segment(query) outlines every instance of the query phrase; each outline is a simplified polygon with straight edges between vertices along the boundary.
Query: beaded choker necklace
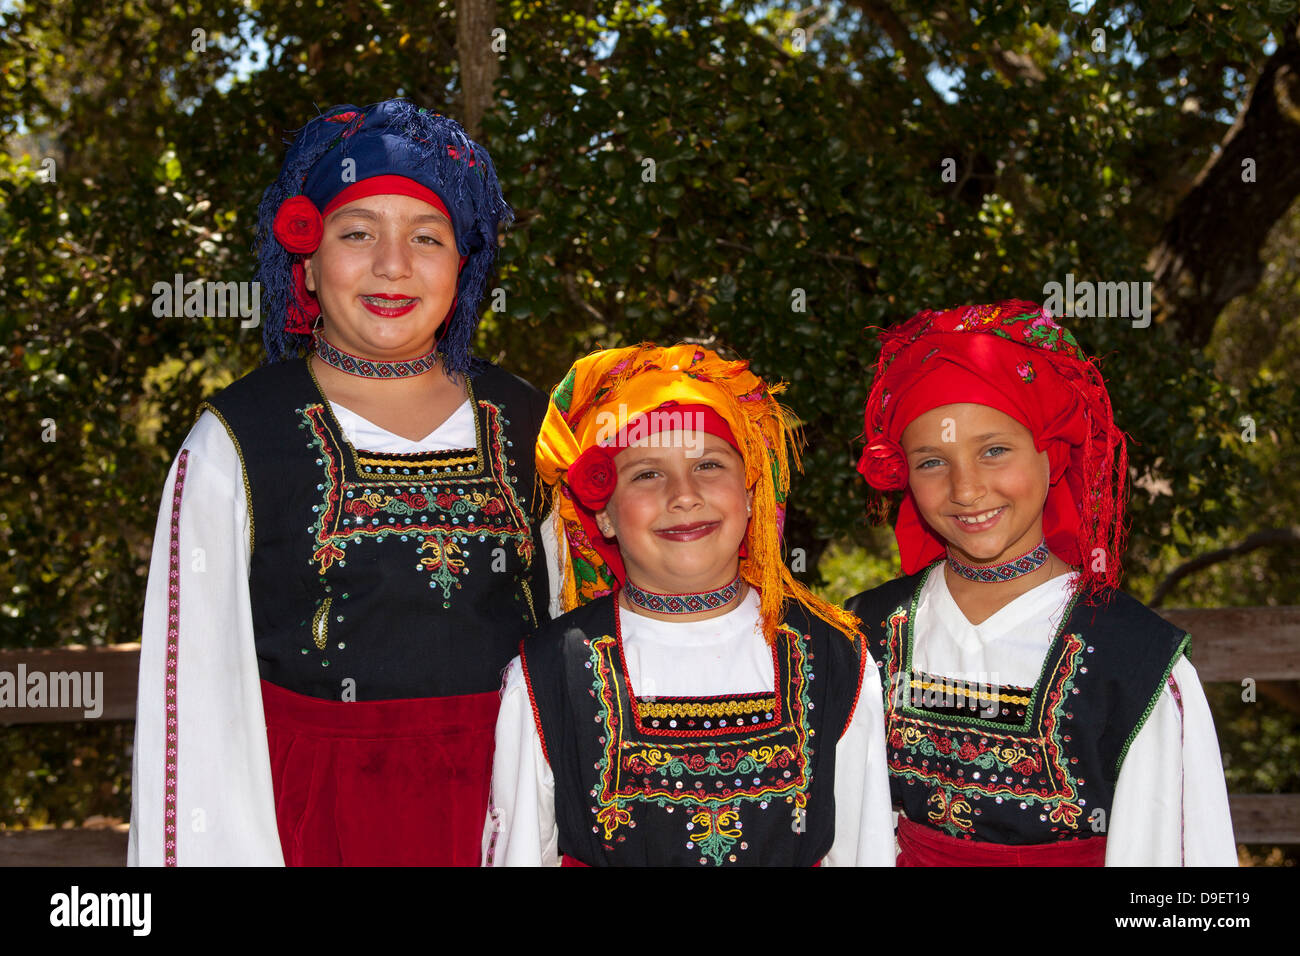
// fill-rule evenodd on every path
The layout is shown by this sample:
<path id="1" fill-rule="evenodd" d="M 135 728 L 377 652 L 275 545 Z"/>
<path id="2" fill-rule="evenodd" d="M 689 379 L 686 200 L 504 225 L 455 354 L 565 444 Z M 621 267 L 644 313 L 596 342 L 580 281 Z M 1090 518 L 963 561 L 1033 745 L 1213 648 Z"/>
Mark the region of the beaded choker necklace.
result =
<path id="1" fill-rule="evenodd" d="M 317 332 L 314 337 L 314 350 L 317 357 L 327 364 L 348 374 L 370 379 L 389 379 L 415 376 L 432 370 L 438 363 L 436 347 L 425 355 L 409 360 L 394 362 L 386 362 L 367 359 L 345 352 L 329 344 L 321 333 Z"/>
<path id="2" fill-rule="evenodd" d="M 947 560 L 950 568 L 959 575 L 971 581 L 986 583 L 995 583 L 1010 580 L 1033 571 L 1042 566 L 1049 556 L 1049 550 L 1044 541 L 1029 552 L 1019 557 L 1003 563 L 985 566 L 975 566 L 962 563 L 949 552 Z"/>
<path id="3" fill-rule="evenodd" d="M 689 614 L 718 609 L 734 601 L 740 592 L 741 580 L 739 574 L 732 582 L 721 588 L 703 592 L 679 594 L 662 594 L 646 591 L 636 586 L 629 580 L 624 583 L 623 592 L 634 606 L 656 613 L 667 614 Z"/>

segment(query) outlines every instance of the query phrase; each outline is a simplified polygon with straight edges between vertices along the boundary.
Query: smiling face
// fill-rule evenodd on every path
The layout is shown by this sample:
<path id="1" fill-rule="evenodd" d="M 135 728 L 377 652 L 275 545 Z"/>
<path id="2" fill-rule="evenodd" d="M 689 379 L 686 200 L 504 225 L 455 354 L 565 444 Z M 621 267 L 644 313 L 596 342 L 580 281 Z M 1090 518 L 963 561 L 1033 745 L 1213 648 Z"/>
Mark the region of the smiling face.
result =
<path id="1" fill-rule="evenodd" d="M 460 258 L 449 219 L 429 203 L 406 195 L 387 194 L 359 198 L 328 215 L 319 249 L 304 262 L 307 288 L 315 292 L 320 303 L 325 336 L 332 345 L 362 357 L 391 361 L 412 358 L 429 352 L 455 297 Z"/>
<path id="2" fill-rule="evenodd" d="M 597 513 L 597 522 L 604 536 L 617 539 L 629 580 L 641 588 L 660 593 L 698 592 L 722 587 L 731 582 L 738 571 L 738 552 L 747 528 L 751 496 L 746 492 L 744 460 L 726 440 L 709 434 L 676 430 L 655 433 L 618 452 L 614 459 L 617 470 L 617 487 L 605 509 Z"/>
<path id="3" fill-rule="evenodd" d="M 1001 563 L 1031 551 L 1042 539 L 1042 514 L 1049 487 L 1050 468 L 1047 453 L 1036 451 L 1031 433 L 1015 419 L 986 405 L 952 404 L 935 408 L 912 421 L 903 433 L 901 443 L 909 464 L 909 485 L 924 521 L 946 541 L 955 558 L 966 563 L 982 565 Z"/>

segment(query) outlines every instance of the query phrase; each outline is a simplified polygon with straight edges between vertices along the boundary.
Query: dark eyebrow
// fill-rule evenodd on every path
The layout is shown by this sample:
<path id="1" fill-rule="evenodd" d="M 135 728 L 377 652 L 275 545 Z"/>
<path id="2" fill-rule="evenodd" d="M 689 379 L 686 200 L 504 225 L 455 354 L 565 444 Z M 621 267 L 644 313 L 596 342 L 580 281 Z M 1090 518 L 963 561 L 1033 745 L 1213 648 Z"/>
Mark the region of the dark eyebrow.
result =
<path id="1" fill-rule="evenodd" d="M 626 462 L 619 467 L 619 471 L 631 469 L 645 465 L 657 466 L 659 462 L 657 458 L 647 456 L 641 458 Z"/>
<path id="2" fill-rule="evenodd" d="M 995 431 L 977 436 L 973 439 L 977 443 L 983 443 L 992 439 L 1014 440 L 1014 436 L 1008 432 L 999 432 Z M 919 446 L 906 453 L 908 454 L 925 453 L 942 453 L 943 450 L 932 446 Z"/>
<path id="3" fill-rule="evenodd" d="M 381 218 L 377 212 L 363 208 L 338 210 L 330 216 L 331 220 L 341 215 L 352 216 L 369 220 L 377 221 Z M 450 220 L 443 214 L 435 212 L 434 213 L 422 214 L 413 218 L 410 222 L 417 223 L 432 222 L 440 224 L 451 225 Z"/>

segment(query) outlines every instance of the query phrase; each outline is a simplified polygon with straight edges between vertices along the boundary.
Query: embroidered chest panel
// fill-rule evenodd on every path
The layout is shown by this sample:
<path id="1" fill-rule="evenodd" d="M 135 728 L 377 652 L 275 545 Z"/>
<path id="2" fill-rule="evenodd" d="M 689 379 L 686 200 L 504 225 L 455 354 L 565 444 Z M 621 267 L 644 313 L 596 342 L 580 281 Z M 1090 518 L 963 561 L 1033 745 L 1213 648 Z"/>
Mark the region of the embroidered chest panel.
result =
<path id="1" fill-rule="evenodd" d="M 1050 842 L 1094 835 L 1092 823 L 1101 794 L 1088 787 L 1075 742 L 1074 710 L 1079 700 L 1078 680 L 1088 672 L 1087 661 L 1093 650 L 1080 633 L 1060 633 L 1053 641 L 1035 688 L 966 683 L 919 672 L 911 666 L 912 638 L 917 602 L 915 596 L 910 606 L 898 606 L 885 621 L 887 647 L 883 662 L 886 693 L 887 759 L 896 801 L 901 799 L 908 817 L 959 837 L 987 840 L 994 842 Z M 998 837 L 1008 830 L 1029 838 L 1012 841 Z"/>
<path id="2" fill-rule="evenodd" d="M 717 697 L 636 699 L 630 692 L 620 642 L 611 634 L 586 641 L 599 748 L 590 796 L 592 829 L 607 851 L 616 850 L 630 829 L 646 825 L 697 854 L 701 866 L 742 862 L 755 833 L 770 833 L 774 827 L 788 835 L 804 833 L 815 736 L 809 682 L 814 679 L 813 662 L 805 637 L 785 625 L 773 651 L 776 680 L 774 692 Z"/>
<path id="3" fill-rule="evenodd" d="M 324 581 L 334 568 L 345 568 L 350 551 L 371 548 L 388 538 L 408 548 L 410 564 L 424 575 L 445 609 L 473 570 L 481 574 L 528 570 L 534 558 L 534 539 L 515 484 L 513 443 L 506 437 L 503 410 L 490 400 L 475 402 L 478 448 L 410 454 L 384 454 L 355 450 L 340 437 L 332 416 L 323 404 L 311 404 L 296 410 L 321 474 L 310 527 L 311 561 Z M 336 594 L 321 600 L 312 629 L 317 636 L 328 622 Z M 526 579 L 522 582 L 531 610 L 534 604 Z"/>

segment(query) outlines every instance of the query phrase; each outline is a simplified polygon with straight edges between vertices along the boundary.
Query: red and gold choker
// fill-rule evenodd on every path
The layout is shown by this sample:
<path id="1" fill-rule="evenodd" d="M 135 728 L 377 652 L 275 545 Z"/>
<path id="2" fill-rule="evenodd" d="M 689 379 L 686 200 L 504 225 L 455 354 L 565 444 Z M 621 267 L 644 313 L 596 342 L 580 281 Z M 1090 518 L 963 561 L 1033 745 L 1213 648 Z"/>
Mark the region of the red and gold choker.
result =
<path id="1" fill-rule="evenodd" d="M 330 366 L 353 376 L 375 379 L 390 379 L 416 376 L 432 370 L 438 363 L 437 347 L 424 355 L 410 360 L 395 362 L 386 362 L 362 358 L 341 350 L 329 344 L 320 331 L 314 334 L 314 347 L 315 355 Z"/>
<path id="2" fill-rule="evenodd" d="M 736 599 L 741 589 L 741 579 L 738 573 L 736 578 L 724 587 L 708 591 L 679 594 L 661 594 L 640 589 L 629 580 L 624 583 L 623 592 L 632 605 L 654 613 L 674 615 L 681 614 L 693 614 L 722 608 Z"/>
<path id="3" fill-rule="evenodd" d="M 965 564 L 957 560 L 949 550 L 947 559 L 949 567 L 957 574 L 969 580 L 984 583 L 994 583 L 1010 580 L 1036 570 L 1045 563 L 1050 554 L 1049 550 L 1044 541 L 1033 549 L 1017 558 L 996 565 L 978 566 Z"/>

